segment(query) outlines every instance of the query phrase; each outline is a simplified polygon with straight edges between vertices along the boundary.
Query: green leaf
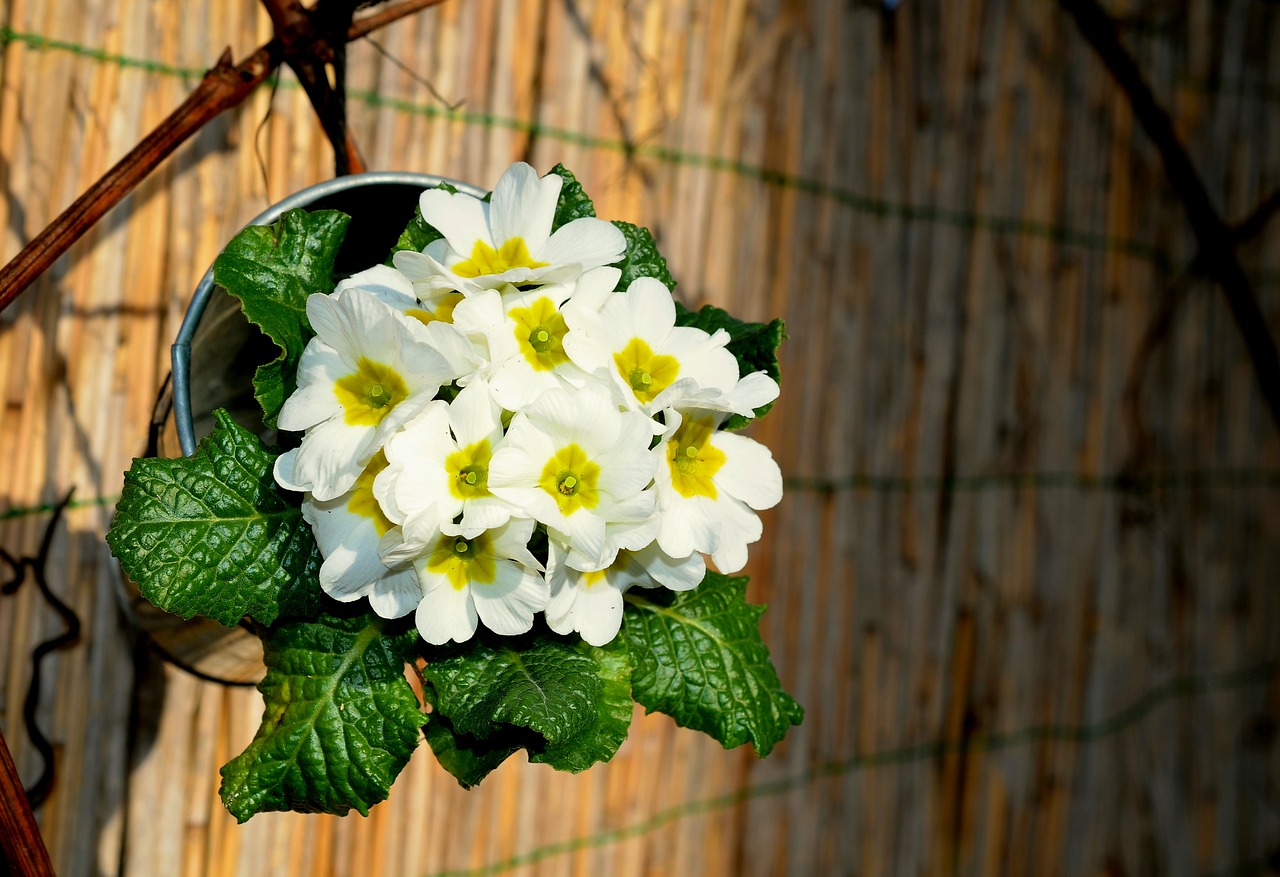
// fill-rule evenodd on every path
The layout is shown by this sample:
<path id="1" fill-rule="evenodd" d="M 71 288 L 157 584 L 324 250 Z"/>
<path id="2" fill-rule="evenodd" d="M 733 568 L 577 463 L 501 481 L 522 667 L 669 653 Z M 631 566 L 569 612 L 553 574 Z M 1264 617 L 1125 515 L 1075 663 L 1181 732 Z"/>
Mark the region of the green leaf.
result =
<path id="1" fill-rule="evenodd" d="M 632 669 L 629 651 L 622 637 L 618 636 L 604 647 L 596 648 L 581 640 L 573 646 L 576 652 L 591 659 L 601 684 L 600 694 L 595 703 L 595 712 L 581 730 L 570 740 L 548 745 L 544 750 L 531 752 L 529 761 L 548 764 L 557 770 L 579 772 L 597 763 L 610 760 L 627 737 L 633 709 L 631 690 Z"/>
<path id="2" fill-rule="evenodd" d="M 552 224 L 553 231 L 576 219 L 596 216 L 594 205 L 575 176 L 562 164 L 557 164 L 551 172 L 562 177 L 563 181 Z"/>
<path id="3" fill-rule="evenodd" d="M 442 238 L 443 234 L 426 222 L 422 215 L 420 207 L 415 205 L 413 218 L 401 234 L 386 260 L 386 264 L 392 265 L 392 256 L 397 252 L 404 250 L 422 252 L 431 243 Z M 441 182 L 435 187 L 456 194 L 457 189 L 449 183 Z"/>
<path id="4" fill-rule="evenodd" d="M 485 739 L 466 734 L 459 734 L 448 719 L 438 712 L 432 712 L 424 728 L 424 735 L 438 762 L 455 777 L 463 788 L 471 789 L 526 743 L 521 738 L 527 736 L 514 732 L 499 732 Z"/>
<path id="5" fill-rule="evenodd" d="M 737 359 L 741 376 L 763 371 L 777 382 L 781 376 L 776 350 L 787 336 L 782 319 L 775 319 L 766 324 L 741 321 L 719 308 L 707 304 L 695 313 L 677 302 L 676 324 L 680 326 L 692 326 L 713 334 L 717 329 L 725 329 L 732 339 L 726 347 Z M 724 429 L 740 429 L 752 422 L 750 418 L 734 415 L 725 422 Z M 763 417 L 774 406 L 771 402 L 755 410 L 756 419 Z"/>
<path id="6" fill-rule="evenodd" d="M 137 459 L 125 476 L 124 488 L 106 540 L 128 576 L 135 581 L 144 597 L 164 610 L 187 618 L 199 614 L 232 627 L 246 616 L 268 625 L 279 617 L 313 615 L 320 607 L 318 572 L 322 559 L 311 531 L 294 499 L 276 485 L 273 475 L 275 456 L 263 448 L 256 436 L 234 423 L 224 410 L 215 411 L 217 426 L 188 459 Z"/>
<path id="7" fill-rule="evenodd" d="M 648 229 L 625 222 L 616 220 L 612 223 L 622 232 L 626 240 L 626 250 L 622 260 L 613 264 L 623 272 L 616 288 L 619 291 L 625 291 L 633 281 L 641 277 L 651 277 L 660 281 L 670 290 L 674 290 L 676 282 L 669 272 L 665 258 L 659 253 L 654 238 Z"/>
<path id="8" fill-rule="evenodd" d="M 434 693 L 434 708 L 428 735 L 443 764 L 466 786 L 473 785 L 519 746 L 529 750 L 531 761 L 546 763 L 557 769 L 576 772 L 612 757 L 626 737 L 631 718 L 630 661 L 625 642 L 620 638 L 600 649 L 578 639 L 560 637 L 545 631 L 520 637 L 483 637 L 429 659 L 425 676 Z"/>
<path id="9" fill-rule="evenodd" d="M 322 614 L 315 620 L 290 622 L 273 629 L 264 641 L 267 674 L 259 686 L 266 704 L 260 729 L 246 750 L 222 768 L 220 794 L 228 811 L 241 823 L 260 812 L 284 810 L 344 814 L 353 808 L 365 816 L 371 806 L 385 799 L 392 784 L 419 742 L 419 728 L 425 720 L 416 696 L 404 676 L 404 662 L 416 643 L 416 630 L 395 636 L 383 633 L 386 622 L 371 613 L 345 618 Z"/>
<path id="10" fill-rule="evenodd" d="M 728 749 L 751 741 L 762 758 L 783 738 L 790 725 L 801 723 L 804 710 L 783 690 L 759 631 L 758 621 L 765 608 L 745 602 L 746 577 L 731 578 L 709 571 L 701 584 L 693 590 L 676 594 L 657 592 L 651 596 L 634 591 L 627 593 L 623 629 L 635 667 L 632 678 L 632 694 L 649 712 L 660 711 L 674 718 L 679 725 L 708 733 Z"/>
<path id="11" fill-rule="evenodd" d="M 213 266 L 215 281 L 240 300 L 245 317 L 260 328 L 280 349 L 279 357 L 259 368 L 254 378 L 255 394 L 263 408 L 266 425 L 274 426 L 281 406 L 296 387 L 295 379 L 298 360 L 313 332 L 304 312 L 308 295 L 333 291 L 333 270 L 335 259 L 351 218 L 332 210 L 309 212 L 300 209 L 287 211 L 271 226 L 252 226 L 239 233 L 219 256 Z"/>

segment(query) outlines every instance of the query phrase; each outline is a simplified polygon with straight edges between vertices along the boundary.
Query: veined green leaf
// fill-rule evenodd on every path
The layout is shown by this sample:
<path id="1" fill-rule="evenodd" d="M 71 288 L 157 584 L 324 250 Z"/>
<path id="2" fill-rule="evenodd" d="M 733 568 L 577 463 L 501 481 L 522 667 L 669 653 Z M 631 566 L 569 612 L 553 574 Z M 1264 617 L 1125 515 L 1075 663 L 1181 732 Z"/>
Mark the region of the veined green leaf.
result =
<path id="1" fill-rule="evenodd" d="M 253 434 L 234 423 L 225 411 L 214 412 L 218 426 L 188 459 L 137 458 L 125 477 L 125 484 L 107 539 L 110 549 L 147 599 L 164 610 L 188 618 L 198 614 L 232 627 L 247 615 L 266 625 L 280 617 L 315 614 L 321 605 L 318 575 L 321 558 L 312 533 L 294 499 L 275 484 L 272 470 L 275 458 Z"/>
<path id="2" fill-rule="evenodd" d="M 783 738 L 789 726 L 801 722 L 804 710 L 783 690 L 759 631 L 758 620 L 765 608 L 745 602 L 746 577 L 730 578 L 709 571 L 700 586 L 683 593 L 630 591 L 626 596 L 623 629 L 633 660 L 632 694 L 649 711 L 660 711 L 674 718 L 679 725 L 708 733 L 728 749 L 751 741 L 762 758 Z"/>
<path id="3" fill-rule="evenodd" d="M 432 690 L 434 710 L 427 736 L 442 763 L 466 786 L 474 785 L 517 747 L 529 749 L 530 760 L 574 773 L 613 756 L 627 735 L 632 711 L 629 655 L 621 637 L 601 649 L 545 631 L 521 637 L 480 637 L 467 644 L 442 651 L 439 657 L 429 658 L 425 676 Z"/>
<path id="4" fill-rule="evenodd" d="M 260 812 L 284 810 L 344 814 L 352 808 L 366 816 L 370 807 L 386 798 L 391 785 L 419 742 L 419 728 L 425 720 L 416 696 L 404 676 L 404 661 L 415 645 L 416 631 L 387 636 L 385 621 L 370 613 L 344 618 L 321 614 L 316 620 L 290 622 L 273 629 L 264 641 L 267 673 L 259 688 L 265 699 L 262 726 L 246 750 L 223 767 L 220 794 L 227 809 L 241 823 Z"/>
<path id="5" fill-rule="evenodd" d="M 333 270 L 335 259 L 351 218 L 332 210 L 309 212 L 301 209 L 287 211 L 271 226 L 252 226 L 240 232 L 214 261 L 214 280 L 239 299 L 246 318 L 260 328 L 280 349 L 279 357 L 259 368 L 254 378 L 255 394 L 264 410 L 264 422 L 274 427 L 281 406 L 294 390 L 298 360 L 313 333 L 306 315 L 306 299 L 310 294 L 331 292 L 334 287 Z"/>
<path id="6" fill-rule="evenodd" d="M 625 291 L 635 279 L 649 277 L 659 280 L 670 290 L 674 290 L 676 282 L 669 272 L 665 258 L 659 253 L 652 233 L 646 228 L 616 220 L 612 223 L 622 232 L 626 240 L 626 250 L 622 259 L 613 265 L 622 271 L 617 287 L 617 291 Z"/>
<path id="7" fill-rule="evenodd" d="M 557 164 L 550 172 L 560 176 L 563 181 L 552 224 L 553 231 L 576 219 L 596 216 L 592 200 L 588 197 L 579 181 L 563 164 Z"/>

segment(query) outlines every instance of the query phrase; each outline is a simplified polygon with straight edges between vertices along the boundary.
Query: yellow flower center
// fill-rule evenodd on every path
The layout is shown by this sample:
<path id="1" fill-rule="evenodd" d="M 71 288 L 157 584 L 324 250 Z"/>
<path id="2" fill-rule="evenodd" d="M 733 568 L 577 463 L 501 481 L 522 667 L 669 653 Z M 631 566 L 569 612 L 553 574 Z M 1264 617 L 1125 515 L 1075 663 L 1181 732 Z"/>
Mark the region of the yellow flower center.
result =
<path id="1" fill-rule="evenodd" d="M 361 475 L 357 478 L 347 505 L 347 511 L 352 514 L 371 519 L 379 537 L 385 535 L 394 525 L 384 514 L 374 495 L 373 486 L 376 476 L 387 467 L 388 462 L 383 452 L 379 451 L 371 460 Z"/>
<path id="2" fill-rule="evenodd" d="M 538 371 L 547 371 L 569 361 L 563 347 L 563 339 L 569 330 L 566 323 L 549 297 L 541 297 L 526 308 L 520 307 L 511 309 L 509 315 L 516 323 L 514 333 L 523 354 L 532 367 Z"/>
<path id="3" fill-rule="evenodd" d="M 580 573 L 580 583 L 585 587 L 589 588 L 605 580 L 607 570 L 599 570 L 599 571 Z"/>
<path id="4" fill-rule="evenodd" d="M 515 237 L 508 240 L 497 249 L 480 240 L 475 241 L 470 258 L 453 266 L 454 273 L 460 276 L 471 278 L 482 276 L 501 274 L 513 268 L 538 268 L 547 266 L 549 263 L 534 260 L 530 255 L 526 242 L 521 237 Z"/>
<path id="5" fill-rule="evenodd" d="M 484 439 L 446 457 L 445 467 L 450 476 L 449 485 L 450 491 L 456 499 L 466 500 L 489 495 L 487 488 L 487 475 L 492 452 L 488 438 Z"/>
<path id="6" fill-rule="evenodd" d="M 405 312 L 407 316 L 411 317 L 426 325 L 436 321 L 452 324 L 455 307 L 465 298 L 461 293 L 453 292 L 445 295 L 436 305 L 433 311 L 422 309 L 412 309 Z"/>
<path id="7" fill-rule="evenodd" d="M 597 485 L 600 472 L 600 466 L 588 459 L 584 451 L 576 444 L 570 444 L 556 452 L 545 465 L 539 480 L 539 486 L 555 499 L 562 514 L 568 516 L 582 508 L 593 509 L 598 504 L 599 498 Z"/>
<path id="8" fill-rule="evenodd" d="M 490 584 L 495 580 L 497 567 L 490 536 L 486 533 L 471 539 L 461 537 L 442 536 L 437 539 L 427 556 L 427 569 L 432 572 L 445 575 L 453 588 L 460 590 L 470 584 Z"/>
<path id="9" fill-rule="evenodd" d="M 345 423 L 354 426 L 376 426 L 398 404 L 409 395 L 408 387 L 402 377 L 391 367 L 361 357 L 357 364 L 357 371 L 335 381 L 334 393 L 345 410 Z"/>
<path id="10" fill-rule="evenodd" d="M 654 353 L 649 345 L 642 338 L 635 337 L 620 351 L 614 354 L 614 362 L 623 379 L 628 383 L 637 399 L 642 402 L 650 402 L 676 379 L 679 372 L 679 361 L 673 357 Z"/>
<path id="11" fill-rule="evenodd" d="M 714 431 L 711 421 L 691 418 L 684 421 L 668 444 L 666 454 L 669 464 L 673 485 L 677 492 L 688 498 L 700 496 L 716 499 L 718 492 L 712 478 L 726 461 L 725 454 L 710 444 L 710 438 Z"/>

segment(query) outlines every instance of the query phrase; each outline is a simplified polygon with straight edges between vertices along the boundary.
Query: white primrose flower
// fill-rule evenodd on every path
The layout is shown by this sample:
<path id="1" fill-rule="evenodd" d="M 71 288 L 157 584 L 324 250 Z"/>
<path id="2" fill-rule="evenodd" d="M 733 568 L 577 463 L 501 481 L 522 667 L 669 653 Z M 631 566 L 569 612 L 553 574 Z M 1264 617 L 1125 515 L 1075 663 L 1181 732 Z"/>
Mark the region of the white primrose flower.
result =
<path id="1" fill-rule="evenodd" d="M 590 645 L 601 646 L 612 640 L 620 630 L 623 608 L 623 593 L 632 586 L 649 588 L 661 585 L 677 591 L 690 590 L 701 582 L 705 574 L 705 562 L 702 555 L 695 553 L 684 559 L 673 558 L 661 551 L 655 541 L 641 547 L 618 551 L 616 558 L 608 568 L 592 572 L 581 572 L 565 565 L 566 548 L 553 538 L 549 541 L 546 579 L 550 587 L 550 597 L 545 614 L 549 627 L 559 634 L 578 632 Z"/>
<path id="2" fill-rule="evenodd" d="M 347 492 L 388 437 L 423 408 L 457 374 L 433 344 L 428 328 L 359 290 L 350 289 L 337 296 L 314 294 L 307 299 L 307 315 L 317 334 L 306 346 L 298 366 L 296 391 L 285 402 L 278 419 L 279 429 L 305 432 L 300 446 L 279 456 L 274 469 L 277 482 L 287 489 L 312 493 L 316 501 L 329 501 Z"/>
<path id="3" fill-rule="evenodd" d="M 585 273 L 574 283 L 555 284 L 522 291 L 510 285 L 501 291 L 491 290 L 475 294 L 457 306 L 454 315 L 456 328 L 487 353 L 487 365 L 483 368 L 495 400 L 507 411 L 520 411 L 533 402 L 542 392 L 553 387 L 578 388 L 592 380 L 591 376 L 576 366 L 566 353 L 565 345 L 569 329 L 564 313 L 581 297 L 601 301 L 616 285 L 621 272 L 613 267 L 599 267 Z"/>
<path id="4" fill-rule="evenodd" d="M 554 632 L 562 634 L 579 633 L 585 641 L 594 646 L 602 646 L 613 640 L 620 629 L 623 612 L 623 592 L 633 584 L 647 583 L 649 579 L 644 569 L 625 552 L 620 553 L 614 563 L 605 569 L 589 572 L 583 572 L 570 568 L 565 562 L 568 549 L 551 539 L 548 550 L 547 579 L 550 589 L 550 596 L 545 615 L 548 625 Z"/>
<path id="5" fill-rule="evenodd" d="M 542 566 L 526 547 L 535 525 L 531 519 L 513 519 L 503 526 L 469 537 L 440 533 L 419 552 L 413 564 L 424 593 L 415 613 L 415 623 L 422 637 L 429 643 L 464 642 L 474 635 L 479 621 L 497 634 L 514 635 L 531 630 L 534 615 L 545 608 L 548 597 L 547 585 L 541 573 Z M 393 540 L 395 530 L 384 543 Z"/>
<path id="6" fill-rule="evenodd" d="M 319 572 L 319 581 L 326 594 L 341 602 L 351 602 L 367 596 L 372 609 L 381 617 L 395 619 L 415 610 L 423 596 L 415 571 L 411 568 L 391 569 L 379 560 L 378 543 L 394 526 L 383 513 L 373 494 L 374 479 L 387 464 L 385 457 L 377 453 L 349 491 L 336 499 L 320 502 L 309 495 L 304 498 L 302 508 L 304 518 L 311 526 L 324 561 Z"/>
<path id="7" fill-rule="evenodd" d="M 684 558 L 695 552 L 709 553 L 721 573 L 738 572 L 747 561 L 747 546 L 760 538 L 763 529 L 759 518 L 753 511 L 773 507 L 782 497 L 782 480 L 780 470 L 766 447 L 750 439 L 716 428 L 726 415 L 718 412 L 667 410 L 667 431 L 653 453 L 659 460 L 655 482 L 658 495 L 659 548 L 673 558 Z"/>
<path id="8" fill-rule="evenodd" d="M 422 546 L 442 530 L 445 534 L 473 536 L 506 523 L 515 510 L 505 501 L 493 496 L 487 487 L 491 457 L 503 438 L 500 407 L 492 400 L 487 384 L 479 379 L 461 391 L 451 404 L 437 400 L 390 438 L 384 450 L 390 465 L 378 476 L 374 489 L 377 499 L 391 520 L 402 525 L 403 541 L 409 548 Z"/>
<path id="9" fill-rule="evenodd" d="M 677 327 L 674 301 L 667 287 L 654 278 L 636 279 L 625 292 L 592 299 L 591 291 L 576 296 L 564 310 L 571 331 L 565 339 L 564 350 L 582 370 L 608 378 L 620 405 L 652 415 L 667 407 L 680 405 L 686 396 L 702 387 L 718 398 L 739 383 L 738 361 L 725 347 L 731 338 L 723 329 L 711 334 L 694 327 Z"/>
<path id="10" fill-rule="evenodd" d="M 393 256 L 394 265 L 412 280 L 420 298 L 426 300 L 440 290 L 456 290 L 466 293 L 512 285 L 525 286 L 573 280 L 586 270 L 619 261 L 627 245 L 621 232 L 609 222 L 587 217 L 573 220 L 552 233 L 551 228 L 563 180 L 556 173 L 540 178 L 532 167 L 522 162 L 511 165 L 497 182 L 489 204 L 467 194 L 432 188 L 422 193 L 419 206 L 424 220 L 443 234 L 443 239 L 430 243 L 421 254 L 403 250 Z"/>
<path id="11" fill-rule="evenodd" d="M 502 447 L 493 455 L 489 472 L 489 489 L 548 527 L 550 534 L 568 545 L 565 564 L 581 571 L 601 570 L 612 563 L 619 546 L 607 533 L 607 525 L 647 522 L 654 509 L 653 492 L 645 490 L 652 480 L 656 461 L 648 449 L 652 434 L 646 417 L 634 412 L 620 413 L 602 388 L 590 385 L 575 392 L 557 388 L 547 390 L 530 406 L 513 417 Z"/>
<path id="12" fill-rule="evenodd" d="M 406 276 L 396 269 L 381 264 L 354 274 L 338 283 L 332 295 L 337 296 L 349 290 L 357 290 L 397 310 L 427 327 L 427 336 L 435 348 L 447 361 L 457 376 L 471 375 L 483 362 L 468 340 L 451 325 L 453 310 L 463 297 L 459 292 L 445 292 L 434 298 L 430 304 L 424 304 L 417 298 L 412 284 Z"/>

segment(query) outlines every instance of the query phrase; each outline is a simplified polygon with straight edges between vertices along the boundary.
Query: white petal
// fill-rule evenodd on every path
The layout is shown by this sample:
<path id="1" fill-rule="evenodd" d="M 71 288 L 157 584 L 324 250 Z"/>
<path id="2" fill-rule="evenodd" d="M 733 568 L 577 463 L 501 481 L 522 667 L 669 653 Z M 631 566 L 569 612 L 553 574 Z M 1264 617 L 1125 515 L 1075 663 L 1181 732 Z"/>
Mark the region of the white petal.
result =
<path id="1" fill-rule="evenodd" d="M 338 283 L 333 294 L 338 295 L 349 289 L 357 289 L 373 296 L 384 303 L 401 310 L 417 306 L 417 300 L 411 280 L 395 268 L 384 265 L 378 265 L 356 273 Z"/>
<path id="2" fill-rule="evenodd" d="M 532 535 L 535 525 L 532 519 L 523 516 L 514 518 L 507 524 L 494 530 L 492 534 L 492 550 L 497 557 L 517 560 L 526 565 L 541 567 L 527 550 L 527 544 Z"/>
<path id="3" fill-rule="evenodd" d="M 608 521 L 631 525 L 644 522 L 654 515 L 656 494 L 656 490 L 647 490 L 627 497 L 623 500 L 611 505 L 608 509 Z"/>
<path id="4" fill-rule="evenodd" d="M 400 618 L 415 610 L 421 602 L 423 594 L 415 572 L 411 569 L 390 571 L 375 583 L 369 596 L 369 603 L 374 612 L 382 618 Z"/>
<path id="5" fill-rule="evenodd" d="M 446 379 L 439 381 L 442 385 L 450 380 L 467 379 L 485 364 L 484 351 L 476 348 L 475 344 L 454 325 L 437 320 L 423 327 L 431 348 L 437 352 L 446 365 Z"/>
<path id="6" fill-rule="evenodd" d="M 454 252 L 464 259 L 469 259 L 478 240 L 491 247 L 495 246 L 489 227 L 489 205 L 470 195 L 462 193 L 453 194 L 441 189 L 430 189 L 423 192 L 419 205 L 425 221 L 442 233 Z"/>
<path id="7" fill-rule="evenodd" d="M 495 452 L 490 462 L 488 483 L 491 491 L 503 488 L 537 488 L 542 469 L 551 452 L 547 451 L 535 458 L 520 441 L 513 441 L 510 429 L 502 447 Z"/>
<path id="8" fill-rule="evenodd" d="M 333 391 L 336 381 L 350 372 L 350 367 L 338 352 L 317 337 L 309 341 L 300 359 L 297 375 L 297 388 L 284 403 L 278 417 L 277 424 L 280 429 L 290 431 L 301 431 L 311 427 L 342 411 L 341 403 Z"/>
<path id="9" fill-rule="evenodd" d="M 625 296 L 632 321 L 631 328 L 634 336 L 648 340 L 651 345 L 656 340 L 664 339 L 674 328 L 676 315 L 673 297 L 665 285 L 653 278 L 643 277 L 633 281 L 626 291 Z"/>
<path id="10" fill-rule="evenodd" d="M 499 246 L 513 238 L 522 237 L 530 252 L 537 253 L 541 250 L 549 235 L 563 181 L 561 177 L 554 173 L 540 179 L 534 169 L 525 162 L 516 162 L 503 173 L 493 190 L 489 217 L 493 241 Z"/>
<path id="11" fill-rule="evenodd" d="M 334 499 L 349 491 L 377 449 L 371 445 L 374 433 L 369 427 L 350 427 L 339 417 L 318 425 L 305 434 L 299 447 L 278 458 L 275 469 L 277 481 L 288 489 L 310 491 L 319 502 Z"/>
<path id="12" fill-rule="evenodd" d="M 569 565 L 579 568 L 600 569 L 612 562 L 605 534 L 605 523 L 601 518 L 584 509 L 580 509 L 568 516 L 560 515 L 560 521 L 546 524 L 569 536 L 568 541 L 571 550 Z M 616 556 L 616 548 L 611 552 Z"/>
<path id="13" fill-rule="evenodd" d="M 490 441 L 491 450 L 496 447 L 502 436 L 501 409 L 492 399 L 487 383 L 482 380 L 476 380 L 463 389 L 448 407 L 448 420 L 458 446 L 464 448 L 486 439 Z"/>
<path id="14" fill-rule="evenodd" d="M 441 494 L 448 495 L 447 474 L 444 468 L 445 458 L 458 450 L 448 430 L 449 404 L 438 400 L 429 403 L 387 440 L 383 448 L 389 464 L 374 480 L 374 495 L 393 521 L 401 524 L 406 517 L 433 503 Z"/>
<path id="15" fill-rule="evenodd" d="M 491 393 L 502 408 L 511 411 L 522 411 L 532 405 L 542 394 L 551 389 L 564 388 L 555 371 L 535 371 L 522 355 L 510 357 L 495 369 L 491 381 Z"/>
<path id="16" fill-rule="evenodd" d="M 507 523 L 516 510 L 510 504 L 495 496 L 471 498 L 463 503 L 462 519 L 459 524 L 459 532 L 453 535 L 468 533 L 477 534 L 481 532 L 499 527 Z"/>
<path id="17" fill-rule="evenodd" d="M 714 388 L 723 392 L 733 388 L 738 381 L 739 371 L 737 360 L 724 346 L 727 336 L 718 338 L 694 327 L 675 327 L 666 338 L 660 349 L 662 353 L 674 356 L 680 364 L 680 378 L 693 377 L 704 390 Z"/>
<path id="18" fill-rule="evenodd" d="M 294 448 L 283 453 L 276 459 L 273 468 L 273 474 L 276 481 L 283 488 L 298 492 L 306 492 L 306 488 L 297 483 L 294 472 L 298 449 Z"/>
<path id="19" fill-rule="evenodd" d="M 655 543 L 638 551 L 632 552 L 632 556 L 643 566 L 646 572 L 656 582 L 674 591 L 683 591 L 691 589 L 701 583 L 705 575 L 705 560 L 701 554 L 695 553 L 683 559 L 674 558 L 666 553 Z"/>
<path id="20" fill-rule="evenodd" d="M 736 434 L 720 431 L 711 438 L 710 443 L 725 454 L 725 462 L 713 478 L 717 487 L 757 510 L 771 508 L 781 500 L 783 488 L 781 472 L 768 448 L 753 440 Z"/>
<path id="21" fill-rule="evenodd" d="M 623 597 L 620 591 L 606 582 L 599 582 L 588 588 L 582 588 L 573 608 L 574 625 L 586 642 L 597 647 L 604 646 L 616 637 L 620 629 L 623 611 Z"/>
<path id="22" fill-rule="evenodd" d="M 779 384 L 762 371 L 750 374 L 742 378 L 727 395 L 733 406 L 730 410 L 739 411 L 744 408 L 753 411 L 777 399 L 779 395 Z"/>
<path id="23" fill-rule="evenodd" d="M 674 557 L 685 557 L 695 552 L 710 553 L 718 547 L 720 539 L 720 528 L 717 521 L 710 519 L 696 501 L 677 496 L 673 499 L 663 502 L 659 512 L 661 525 L 657 541 L 664 552 Z"/>
<path id="24" fill-rule="evenodd" d="M 577 392 L 564 389 L 551 389 L 543 393 L 527 411 L 530 421 L 546 434 L 557 449 L 571 443 L 579 444 L 590 458 L 610 448 L 617 442 L 621 426 L 621 420 L 615 404 L 603 388 L 590 385 Z"/>
<path id="25" fill-rule="evenodd" d="M 376 549 L 377 541 L 376 532 L 369 526 L 372 541 L 360 539 L 351 544 L 338 545 L 324 561 L 319 572 L 320 584 L 325 593 L 339 601 L 348 602 L 358 599 L 368 593 L 373 583 L 385 573 L 391 572 L 380 562 Z"/>
<path id="26" fill-rule="evenodd" d="M 534 615 L 546 608 L 549 592 L 546 583 L 538 573 L 512 561 L 499 560 L 497 564 L 495 580 L 488 584 L 472 584 L 471 588 L 477 612 L 487 628 L 502 635 L 514 635 L 531 630 Z"/>
<path id="27" fill-rule="evenodd" d="M 554 232 L 535 256 L 540 260 L 556 265 L 577 265 L 583 271 L 618 261 L 625 251 L 626 243 L 623 233 L 610 223 L 602 220 L 588 217 L 571 221 Z"/>
<path id="28" fill-rule="evenodd" d="M 369 519 L 351 513 L 346 509 L 350 496 L 345 494 L 337 499 L 326 502 L 317 502 L 312 495 L 308 494 L 303 498 L 302 507 L 303 518 L 311 525 L 318 546 L 323 556 L 327 556 L 339 545 L 351 537 L 352 531 Z"/>
<path id="29" fill-rule="evenodd" d="M 426 252 L 398 251 L 392 257 L 393 263 L 411 282 L 416 296 L 425 302 L 449 291 L 460 287 L 465 288 L 465 279 L 457 276 L 444 265 L 433 251 L 433 245 L 428 245 Z M 437 240 L 432 244 L 440 244 L 446 251 L 448 247 L 446 240 Z"/>
<path id="30" fill-rule="evenodd" d="M 416 609 L 415 625 L 425 641 L 434 645 L 440 645 L 450 641 L 465 642 L 473 636 L 477 628 L 478 616 L 468 588 L 458 589 L 446 584 L 426 592 Z"/>
<path id="31" fill-rule="evenodd" d="M 722 573 L 731 574 L 740 570 L 747 562 L 748 544 L 758 541 L 762 534 L 762 524 L 759 518 L 740 502 L 726 497 L 717 504 L 724 522 L 720 532 L 720 543 L 716 551 L 712 552 L 712 559 Z"/>
<path id="32" fill-rule="evenodd" d="M 401 527 L 394 527 L 381 537 L 378 546 L 378 553 L 384 565 L 390 568 L 399 568 L 418 560 L 433 538 L 412 540 L 406 539 L 405 533 Z M 436 536 L 432 532 L 431 537 Z"/>

